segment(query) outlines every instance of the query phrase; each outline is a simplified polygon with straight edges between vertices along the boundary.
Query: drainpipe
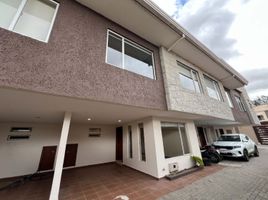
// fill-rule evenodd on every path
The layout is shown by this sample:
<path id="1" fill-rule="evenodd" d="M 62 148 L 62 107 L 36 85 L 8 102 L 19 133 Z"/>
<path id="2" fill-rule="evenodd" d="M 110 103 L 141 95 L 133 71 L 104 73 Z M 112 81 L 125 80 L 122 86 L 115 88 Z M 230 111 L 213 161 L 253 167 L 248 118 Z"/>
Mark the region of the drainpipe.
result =
<path id="1" fill-rule="evenodd" d="M 168 52 L 169 52 L 180 42 L 184 39 L 185 39 L 185 35 L 183 34 L 182 33 L 182 37 L 181 37 L 177 40 L 168 48 Z"/>

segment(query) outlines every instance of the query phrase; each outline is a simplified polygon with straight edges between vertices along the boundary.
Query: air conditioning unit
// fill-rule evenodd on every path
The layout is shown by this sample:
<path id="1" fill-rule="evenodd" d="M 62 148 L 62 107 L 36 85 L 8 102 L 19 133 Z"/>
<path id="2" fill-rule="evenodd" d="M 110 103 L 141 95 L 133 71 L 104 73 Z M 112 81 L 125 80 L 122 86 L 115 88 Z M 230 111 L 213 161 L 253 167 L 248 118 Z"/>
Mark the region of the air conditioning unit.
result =
<path id="1" fill-rule="evenodd" d="M 179 171 L 179 168 L 178 163 L 170 163 L 169 166 L 169 172 L 171 173 L 175 173 Z"/>

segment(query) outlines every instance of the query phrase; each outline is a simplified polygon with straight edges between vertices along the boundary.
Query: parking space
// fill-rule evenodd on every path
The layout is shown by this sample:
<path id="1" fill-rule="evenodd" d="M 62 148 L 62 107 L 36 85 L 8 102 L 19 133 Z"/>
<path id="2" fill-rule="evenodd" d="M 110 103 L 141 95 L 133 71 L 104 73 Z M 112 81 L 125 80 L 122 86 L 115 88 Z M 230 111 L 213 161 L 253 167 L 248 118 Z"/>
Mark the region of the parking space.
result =
<path id="1" fill-rule="evenodd" d="M 251 157 L 249 162 L 245 162 L 240 160 L 234 159 L 230 159 L 222 161 L 221 165 L 227 166 L 222 170 L 216 173 L 201 179 L 188 186 L 184 188 L 171 193 L 160 198 L 159 200 L 172 200 L 176 199 L 185 200 L 204 200 L 208 199 L 225 200 L 233 199 L 250 200 L 261 200 L 268 199 L 268 148 L 264 146 L 263 147 L 259 147 L 260 157 Z"/>

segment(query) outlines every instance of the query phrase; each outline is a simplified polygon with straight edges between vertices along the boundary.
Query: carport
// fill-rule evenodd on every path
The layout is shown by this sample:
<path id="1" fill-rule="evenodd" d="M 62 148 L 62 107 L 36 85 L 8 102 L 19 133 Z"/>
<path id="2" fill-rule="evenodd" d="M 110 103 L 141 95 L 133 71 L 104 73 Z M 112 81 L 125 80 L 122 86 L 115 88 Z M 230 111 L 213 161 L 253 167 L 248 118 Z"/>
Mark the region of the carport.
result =
<path id="1" fill-rule="evenodd" d="M 106 200 L 111 200 L 121 195 L 126 195 L 132 200 L 153 200 L 168 193 L 184 187 L 203 177 L 221 170 L 223 167 L 217 165 L 209 167 L 190 175 L 188 175 L 172 181 L 168 181 L 167 179 L 157 179 L 128 167 L 119 165 L 115 163 L 106 164 L 65 170 L 63 171 L 62 180 L 60 191 L 59 199 L 70 200 L 92 200 L 97 199 Z M 17 200 L 21 199 L 34 200 L 47 200 L 49 197 L 53 174 L 51 173 L 47 177 L 40 180 L 35 180 L 27 182 L 20 186 L 0 191 L 1 198 L 8 200 Z"/>

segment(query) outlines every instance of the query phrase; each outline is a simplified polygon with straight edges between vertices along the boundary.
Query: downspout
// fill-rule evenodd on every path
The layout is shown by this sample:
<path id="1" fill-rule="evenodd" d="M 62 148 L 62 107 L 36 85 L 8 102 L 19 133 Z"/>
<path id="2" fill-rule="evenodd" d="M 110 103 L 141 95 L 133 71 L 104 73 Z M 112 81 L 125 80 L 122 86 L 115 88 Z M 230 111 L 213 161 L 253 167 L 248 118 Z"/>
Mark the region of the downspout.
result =
<path id="1" fill-rule="evenodd" d="M 182 34 L 182 37 L 181 37 L 177 40 L 168 48 L 168 52 L 169 52 L 180 42 L 184 39 L 185 39 L 185 34 Z"/>

